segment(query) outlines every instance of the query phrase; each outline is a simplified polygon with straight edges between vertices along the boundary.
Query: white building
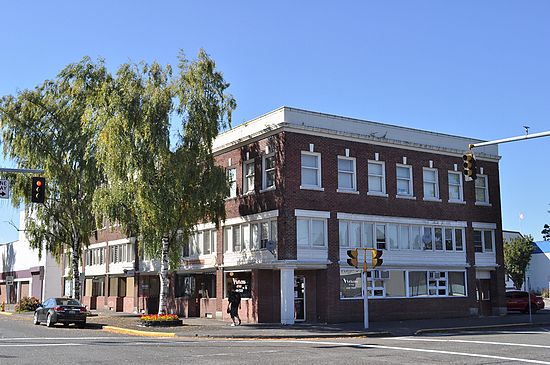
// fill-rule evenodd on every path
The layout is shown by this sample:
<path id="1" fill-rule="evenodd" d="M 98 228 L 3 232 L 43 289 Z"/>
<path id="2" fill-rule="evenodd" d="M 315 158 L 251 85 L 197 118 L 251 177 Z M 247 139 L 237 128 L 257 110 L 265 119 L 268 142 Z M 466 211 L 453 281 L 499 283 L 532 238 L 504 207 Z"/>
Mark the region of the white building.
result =
<path id="1" fill-rule="evenodd" d="M 9 305 L 18 303 L 21 298 L 26 297 L 35 297 L 41 301 L 49 297 L 58 296 L 61 294 L 61 267 L 50 253 L 43 251 L 40 259 L 38 250 L 31 249 L 27 238 L 24 231 L 25 223 L 25 215 L 23 210 L 20 214 L 20 223 L 19 240 L 0 244 L 0 301 Z"/>

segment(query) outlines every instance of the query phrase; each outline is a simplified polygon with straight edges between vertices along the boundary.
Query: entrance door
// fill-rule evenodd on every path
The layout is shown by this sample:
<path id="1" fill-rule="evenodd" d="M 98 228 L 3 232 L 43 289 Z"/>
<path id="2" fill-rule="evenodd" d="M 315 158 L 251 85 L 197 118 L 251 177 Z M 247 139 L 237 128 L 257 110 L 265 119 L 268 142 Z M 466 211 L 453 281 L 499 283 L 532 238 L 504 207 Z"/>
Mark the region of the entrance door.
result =
<path id="1" fill-rule="evenodd" d="M 476 284 L 477 299 L 479 307 L 479 314 L 482 316 L 489 316 L 492 314 L 492 310 L 490 294 L 490 279 L 478 279 Z"/>
<path id="2" fill-rule="evenodd" d="M 305 278 L 302 276 L 295 276 L 294 295 L 295 317 L 295 321 L 299 322 L 300 321 L 306 321 L 305 304 Z"/>

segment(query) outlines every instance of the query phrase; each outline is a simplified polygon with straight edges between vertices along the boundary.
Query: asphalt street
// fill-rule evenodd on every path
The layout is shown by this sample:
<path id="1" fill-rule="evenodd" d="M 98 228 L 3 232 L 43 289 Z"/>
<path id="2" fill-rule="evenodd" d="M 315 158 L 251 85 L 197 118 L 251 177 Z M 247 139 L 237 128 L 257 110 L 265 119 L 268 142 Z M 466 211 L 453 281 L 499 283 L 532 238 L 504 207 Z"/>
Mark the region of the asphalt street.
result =
<path id="1" fill-rule="evenodd" d="M 179 364 L 183 363 L 204 364 L 218 363 L 231 364 L 257 363 L 268 364 L 298 363 L 311 364 L 325 364 L 345 362 L 352 364 L 503 364 L 529 363 L 534 364 L 550 364 L 550 327 L 537 327 L 496 331 L 483 331 L 417 336 L 373 338 L 291 339 L 250 339 L 246 340 L 226 339 L 152 338 L 135 337 L 104 332 L 97 328 L 55 327 L 35 326 L 29 321 L 0 315 L 0 364 Z"/>

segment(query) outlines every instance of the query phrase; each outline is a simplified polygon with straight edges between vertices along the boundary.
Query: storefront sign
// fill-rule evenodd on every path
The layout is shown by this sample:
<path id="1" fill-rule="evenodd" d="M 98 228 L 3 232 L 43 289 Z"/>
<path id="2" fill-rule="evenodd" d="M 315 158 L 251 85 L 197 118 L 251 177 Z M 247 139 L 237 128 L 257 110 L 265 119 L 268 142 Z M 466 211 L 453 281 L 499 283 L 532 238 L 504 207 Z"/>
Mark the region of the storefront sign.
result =
<path id="1" fill-rule="evenodd" d="M 362 298 L 361 281 L 361 271 L 341 270 L 340 277 L 340 297 L 343 299 Z"/>

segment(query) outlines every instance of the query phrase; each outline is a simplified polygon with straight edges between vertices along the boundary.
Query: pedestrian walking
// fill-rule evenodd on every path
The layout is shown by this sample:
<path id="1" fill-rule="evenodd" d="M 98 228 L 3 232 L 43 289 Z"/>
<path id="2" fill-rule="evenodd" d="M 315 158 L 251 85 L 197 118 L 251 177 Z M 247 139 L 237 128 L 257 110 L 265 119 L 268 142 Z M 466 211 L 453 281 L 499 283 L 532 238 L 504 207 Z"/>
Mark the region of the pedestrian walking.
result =
<path id="1" fill-rule="evenodd" d="M 232 290 L 229 295 L 228 300 L 229 301 L 227 311 L 230 315 L 233 323 L 232 322 L 231 326 L 236 326 L 241 324 L 241 320 L 239 316 L 238 311 L 240 309 L 241 305 L 241 294 L 234 290 Z"/>

